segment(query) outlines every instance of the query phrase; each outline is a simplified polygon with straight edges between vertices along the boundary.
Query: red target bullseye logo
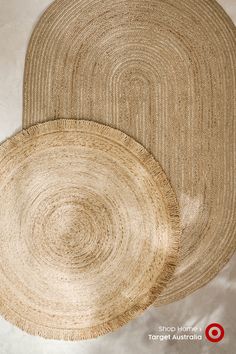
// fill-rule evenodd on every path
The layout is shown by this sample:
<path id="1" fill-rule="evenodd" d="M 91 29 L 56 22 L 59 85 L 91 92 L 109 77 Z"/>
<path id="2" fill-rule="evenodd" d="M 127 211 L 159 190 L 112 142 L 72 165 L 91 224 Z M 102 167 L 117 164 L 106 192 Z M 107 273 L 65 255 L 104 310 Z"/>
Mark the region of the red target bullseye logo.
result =
<path id="1" fill-rule="evenodd" d="M 218 342 L 222 340 L 224 336 L 224 329 L 220 324 L 216 323 L 211 323 L 213 324 L 208 325 L 206 329 L 205 330 L 205 335 L 208 340 L 212 342 Z"/>

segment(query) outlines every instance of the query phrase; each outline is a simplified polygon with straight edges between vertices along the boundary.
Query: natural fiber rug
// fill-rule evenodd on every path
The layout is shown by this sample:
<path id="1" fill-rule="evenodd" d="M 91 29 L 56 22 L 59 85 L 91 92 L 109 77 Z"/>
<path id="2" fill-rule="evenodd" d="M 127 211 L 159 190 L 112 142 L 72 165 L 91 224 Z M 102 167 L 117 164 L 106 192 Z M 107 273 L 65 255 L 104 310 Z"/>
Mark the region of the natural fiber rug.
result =
<path id="1" fill-rule="evenodd" d="M 34 123 L 53 118 L 70 117 L 96 120 L 120 129 L 135 138 L 151 151 L 163 167 L 175 190 L 180 203 L 183 234 L 181 249 L 181 262 L 172 281 L 162 294 L 158 303 L 168 303 L 186 296 L 212 279 L 228 260 L 235 250 L 235 190 L 235 122 L 236 38 L 234 25 L 215 0 L 121 0 L 117 1 L 73 0 L 58 0 L 53 3 L 41 18 L 35 29 L 29 45 L 26 61 L 24 87 L 24 111 L 23 124 L 26 128 Z"/>
<path id="2" fill-rule="evenodd" d="M 175 196 L 160 166 L 142 146 L 126 135 L 109 127 L 88 121 L 68 120 L 59 120 L 34 126 L 18 134 L 0 146 L 0 205 L 5 206 L 0 209 L 0 251 L 1 255 L 0 288 L 0 312 L 10 321 L 31 334 L 38 334 L 47 338 L 68 339 L 74 340 L 95 337 L 118 328 L 136 316 L 154 301 L 172 275 L 177 259 L 180 231 L 178 209 Z"/>

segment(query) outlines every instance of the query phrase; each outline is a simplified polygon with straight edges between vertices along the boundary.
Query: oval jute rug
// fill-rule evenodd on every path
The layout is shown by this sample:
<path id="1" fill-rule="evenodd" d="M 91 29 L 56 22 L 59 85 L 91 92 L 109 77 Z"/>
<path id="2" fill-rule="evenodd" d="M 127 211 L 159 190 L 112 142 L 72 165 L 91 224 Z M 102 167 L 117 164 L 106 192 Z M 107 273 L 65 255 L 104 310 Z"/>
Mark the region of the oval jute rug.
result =
<path id="1" fill-rule="evenodd" d="M 234 25 L 215 0 L 103 0 L 58 0 L 53 3 L 41 18 L 35 29 L 30 42 L 26 59 L 24 86 L 24 109 L 23 126 L 27 127 L 43 120 L 62 118 L 92 119 L 119 129 L 133 137 L 148 149 L 161 164 L 177 194 L 180 205 L 183 231 L 181 250 L 181 261 L 172 280 L 159 299 L 158 304 L 171 302 L 186 296 L 212 279 L 229 259 L 235 250 L 236 203 L 235 168 L 235 127 L 236 35 Z"/>
<path id="2" fill-rule="evenodd" d="M 74 117 L 90 119 L 116 127 L 133 137 L 145 146 L 160 162 L 175 189 L 181 208 L 181 218 L 184 231 L 181 246 L 181 261 L 172 280 L 159 298 L 157 304 L 168 303 L 186 296 L 212 279 L 228 260 L 235 250 L 235 213 L 236 209 L 235 186 L 235 119 L 236 38 L 234 25 L 215 0 L 133 0 L 105 1 L 85 0 L 58 0 L 53 3 L 41 18 L 35 29 L 30 42 L 26 60 L 24 86 L 24 127 L 49 119 Z"/>
<path id="3" fill-rule="evenodd" d="M 49 338 L 72 340 L 91 338 L 116 329 L 135 317 L 154 301 L 172 275 L 177 261 L 180 231 L 178 208 L 176 198 L 161 167 L 143 147 L 122 132 L 100 124 L 89 121 L 69 120 L 59 120 L 33 126 L 8 140 L 0 146 L 0 205 L 5 206 L 0 209 L 0 251 L 1 255 L 0 290 L 0 312 L 7 319 L 29 333 Z"/>

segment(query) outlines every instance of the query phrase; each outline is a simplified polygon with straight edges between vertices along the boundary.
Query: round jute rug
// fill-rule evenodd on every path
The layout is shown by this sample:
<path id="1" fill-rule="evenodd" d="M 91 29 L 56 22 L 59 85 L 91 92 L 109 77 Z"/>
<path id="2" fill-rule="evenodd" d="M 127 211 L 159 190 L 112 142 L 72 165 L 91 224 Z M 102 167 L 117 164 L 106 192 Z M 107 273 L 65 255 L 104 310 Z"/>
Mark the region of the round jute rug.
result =
<path id="1" fill-rule="evenodd" d="M 53 3 L 41 18 L 35 29 L 30 42 L 26 59 L 24 86 L 24 128 L 43 120 L 69 117 L 95 120 L 116 127 L 133 137 L 145 146 L 161 164 L 176 192 L 181 208 L 181 217 L 183 232 L 181 251 L 181 261 L 172 280 L 159 299 L 158 304 L 171 302 L 186 296 L 212 279 L 228 260 L 235 250 L 236 203 L 235 168 L 235 129 L 236 33 L 234 25 L 215 0 L 103 0 L 58 0 Z"/>
<path id="2" fill-rule="evenodd" d="M 18 134 L 0 146 L 0 255 L 0 312 L 7 319 L 27 332 L 49 338 L 72 340 L 91 338 L 119 328 L 147 308 L 156 298 L 170 278 L 176 265 L 179 245 L 180 227 L 178 209 L 176 198 L 161 167 L 143 147 L 122 132 L 100 124 L 89 121 L 69 120 L 58 120 L 34 126 Z"/>

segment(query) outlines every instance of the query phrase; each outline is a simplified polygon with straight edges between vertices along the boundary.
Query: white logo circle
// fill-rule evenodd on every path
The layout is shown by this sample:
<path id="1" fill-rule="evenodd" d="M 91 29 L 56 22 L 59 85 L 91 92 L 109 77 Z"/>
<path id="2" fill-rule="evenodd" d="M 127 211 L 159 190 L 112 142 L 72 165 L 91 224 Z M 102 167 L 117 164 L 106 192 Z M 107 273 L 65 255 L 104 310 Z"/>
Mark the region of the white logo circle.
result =
<path id="1" fill-rule="evenodd" d="M 217 339 L 221 336 L 221 332 L 219 328 L 217 327 L 211 327 L 209 331 L 209 336 L 214 339 Z M 216 330 L 217 334 L 214 333 L 214 335 L 213 333 L 214 331 L 215 333 Z"/>

